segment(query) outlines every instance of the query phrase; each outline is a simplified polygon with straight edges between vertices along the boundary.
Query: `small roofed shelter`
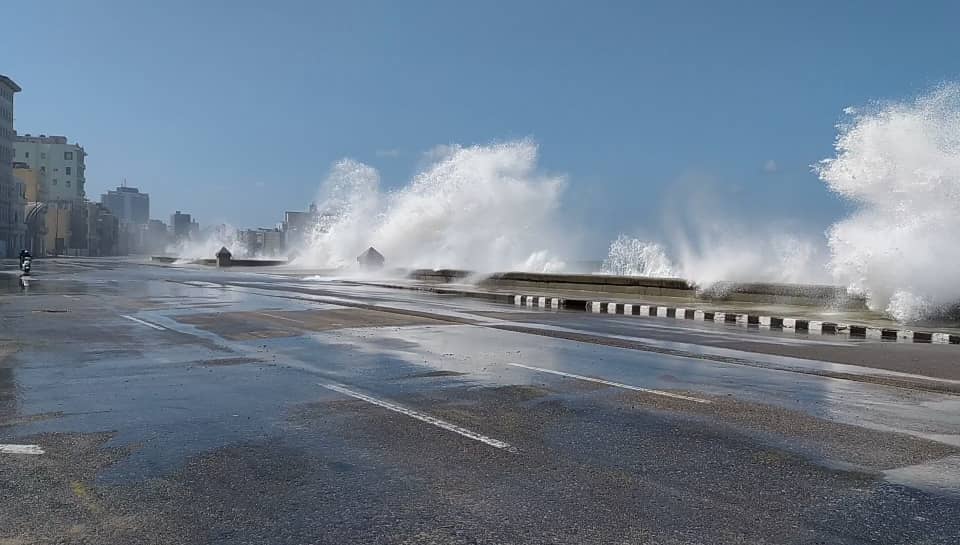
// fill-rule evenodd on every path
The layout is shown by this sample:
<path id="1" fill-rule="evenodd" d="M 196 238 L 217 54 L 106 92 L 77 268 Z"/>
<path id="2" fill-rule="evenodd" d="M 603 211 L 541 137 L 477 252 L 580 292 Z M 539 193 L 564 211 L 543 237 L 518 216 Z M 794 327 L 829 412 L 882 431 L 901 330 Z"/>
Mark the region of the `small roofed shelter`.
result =
<path id="1" fill-rule="evenodd" d="M 361 268 L 366 269 L 378 269 L 383 267 L 385 260 L 384 256 L 372 247 L 370 247 L 357 257 L 357 261 Z"/>
<path id="2" fill-rule="evenodd" d="M 227 267 L 231 266 L 232 253 L 224 246 L 216 253 L 217 267 Z"/>

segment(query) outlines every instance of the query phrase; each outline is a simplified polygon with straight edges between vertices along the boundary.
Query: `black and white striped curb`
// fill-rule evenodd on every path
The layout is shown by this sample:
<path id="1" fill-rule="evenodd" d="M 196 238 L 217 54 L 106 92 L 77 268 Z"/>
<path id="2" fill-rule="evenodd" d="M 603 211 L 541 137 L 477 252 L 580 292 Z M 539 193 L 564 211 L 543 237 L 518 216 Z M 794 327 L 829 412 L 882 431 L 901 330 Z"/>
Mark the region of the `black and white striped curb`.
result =
<path id="1" fill-rule="evenodd" d="M 960 344 L 960 335 L 936 332 L 924 332 L 905 329 L 884 328 L 846 323 L 750 314 L 724 312 L 653 305 L 587 301 L 583 309 L 589 312 L 692 320 L 752 326 L 762 329 L 802 332 L 808 334 L 843 335 L 855 338 L 877 339 L 904 342 L 912 342 L 942 344 Z M 575 308 L 580 305 L 565 305 L 561 302 L 562 308 Z"/>
<path id="2" fill-rule="evenodd" d="M 563 299 L 554 297 L 534 296 L 528 295 L 513 295 L 512 298 L 514 304 L 518 306 L 523 306 L 558 309 L 562 308 Z"/>
<path id="3" fill-rule="evenodd" d="M 852 338 L 875 339 L 888 341 L 941 344 L 960 344 L 960 335 L 940 332 L 925 332 L 906 329 L 884 328 L 846 323 L 740 313 L 714 311 L 657 305 L 604 302 L 533 295 L 519 295 L 444 288 L 390 284 L 377 284 L 365 282 L 363 284 L 399 289 L 404 289 L 475 298 L 527 307 L 557 310 L 575 310 L 595 313 L 616 314 L 734 324 L 746 327 L 810 334 L 845 336 Z"/>

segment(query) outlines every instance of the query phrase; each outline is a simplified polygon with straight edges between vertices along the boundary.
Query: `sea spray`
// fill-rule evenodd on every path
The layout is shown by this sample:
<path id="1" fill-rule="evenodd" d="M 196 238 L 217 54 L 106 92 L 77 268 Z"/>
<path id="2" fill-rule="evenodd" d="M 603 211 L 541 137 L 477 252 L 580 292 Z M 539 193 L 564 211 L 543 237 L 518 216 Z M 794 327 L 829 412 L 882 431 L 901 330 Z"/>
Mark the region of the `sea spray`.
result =
<path id="1" fill-rule="evenodd" d="M 705 288 L 719 281 L 761 281 L 795 283 L 823 281 L 824 275 L 820 253 L 815 242 L 797 235 L 775 231 L 767 233 L 747 233 L 730 226 L 721 232 L 712 231 L 705 225 L 698 225 L 694 230 L 671 233 L 669 246 L 620 234 L 610 246 L 602 267 L 602 273 L 635 276 L 666 277 L 681 277 L 692 281 Z"/>
<path id="2" fill-rule="evenodd" d="M 603 261 L 601 272 L 605 274 L 628 276 L 671 277 L 675 276 L 674 267 L 663 248 L 659 244 L 620 234 L 609 246 L 607 258 Z"/>
<path id="3" fill-rule="evenodd" d="M 219 225 L 203 233 L 194 235 L 168 245 L 165 251 L 166 255 L 173 255 L 185 259 L 208 259 L 213 258 L 217 251 L 224 247 L 228 248 L 235 257 L 256 257 L 248 254 L 246 245 L 242 244 L 238 228 L 228 225 Z"/>
<path id="4" fill-rule="evenodd" d="M 444 146 L 429 153 L 427 164 L 407 185 L 393 192 L 384 194 L 379 187 L 379 174 L 372 167 L 350 160 L 337 162 L 321 189 L 317 205 L 329 218 L 318 227 L 308 246 L 297 259 L 297 264 L 321 267 L 349 267 L 367 246 L 373 246 L 386 256 L 389 267 L 460 268 L 481 271 L 512 270 L 557 271 L 564 267 L 556 249 L 569 248 L 573 237 L 563 235 L 555 216 L 565 184 L 564 177 L 542 174 L 537 168 L 538 148 L 530 139 L 479 146 Z"/>
<path id="5" fill-rule="evenodd" d="M 834 224 L 829 230 L 830 268 L 835 279 L 853 290 L 866 293 L 871 307 L 886 312 L 902 322 L 954 312 L 960 297 L 960 246 L 956 243 L 960 227 L 960 87 L 949 84 L 909 102 L 874 104 L 864 109 L 847 109 L 847 120 L 838 126 L 839 134 L 835 144 L 836 156 L 821 163 L 816 170 L 829 188 L 855 204 L 857 208 L 850 216 Z"/>

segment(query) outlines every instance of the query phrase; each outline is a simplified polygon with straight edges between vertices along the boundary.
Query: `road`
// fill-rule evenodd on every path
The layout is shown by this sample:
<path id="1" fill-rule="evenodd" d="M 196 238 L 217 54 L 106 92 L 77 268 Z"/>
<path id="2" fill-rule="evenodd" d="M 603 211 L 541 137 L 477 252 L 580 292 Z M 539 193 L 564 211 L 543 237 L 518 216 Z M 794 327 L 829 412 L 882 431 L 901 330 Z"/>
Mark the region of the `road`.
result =
<path id="1" fill-rule="evenodd" d="M 960 537 L 960 347 L 790 336 L 726 325 L 537 310 L 459 298 L 272 273 L 160 267 L 120 259 L 37 260 L 34 278 L 24 287 L 13 271 L 0 274 L 0 544 L 67 543 L 344 544 L 348 543 L 845 544 L 957 544 Z"/>

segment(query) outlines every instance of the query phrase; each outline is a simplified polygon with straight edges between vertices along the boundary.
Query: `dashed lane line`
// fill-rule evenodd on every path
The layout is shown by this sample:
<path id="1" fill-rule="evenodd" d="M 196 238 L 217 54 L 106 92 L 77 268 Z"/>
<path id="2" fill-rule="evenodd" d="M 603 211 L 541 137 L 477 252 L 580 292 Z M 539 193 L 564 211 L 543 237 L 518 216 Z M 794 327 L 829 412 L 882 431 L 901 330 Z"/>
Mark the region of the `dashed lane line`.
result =
<path id="1" fill-rule="evenodd" d="M 653 389 L 644 388 L 626 384 L 580 375 L 542 368 L 516 363 L 508 363 L 508 365 L 534 371 L 552 374 L 606 385 L 635 391 L 704 404 L 712 404 L 710 400 L 699 398 Z"/>
<path id="2" fill-rule="evenodd" d="M 0 454 L 10 454 L 33 455 L 42 455 L 45 451 L 40 446 L 36 445 L 8 444 L 0 444 Z"/>
<path id="3" fill-rule="evenodd" d="M 410 417 L 458 434 L 493 447 L 515 453 L 519 452 L 517 448 L 505 442 L 479 434 L 467 429 L 434 417 L 409 409 L 391 402 L 379 399 L 357 392 L 336 384 L 320 383 L 320 386 L 369 403 Z"/>
<path id="4" fill-rule="evenodd" d="M 158 325 L 127 315 L 122 315 L 123 318 L 127 319 L 154 329 L 157 330 L 164 331 L 167 329 Z"/>
<path id="5" fill-rule="evenodd" d="M 265 312 L 258 312 L 258 314 L 272 318 L 291 322 L 299 324 L 304 325 L 303 321 L 290 318 L 269 313 Z"/>

